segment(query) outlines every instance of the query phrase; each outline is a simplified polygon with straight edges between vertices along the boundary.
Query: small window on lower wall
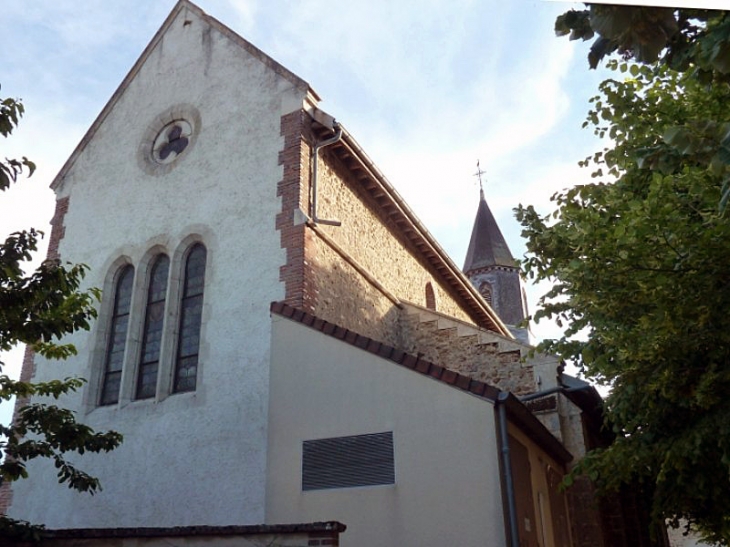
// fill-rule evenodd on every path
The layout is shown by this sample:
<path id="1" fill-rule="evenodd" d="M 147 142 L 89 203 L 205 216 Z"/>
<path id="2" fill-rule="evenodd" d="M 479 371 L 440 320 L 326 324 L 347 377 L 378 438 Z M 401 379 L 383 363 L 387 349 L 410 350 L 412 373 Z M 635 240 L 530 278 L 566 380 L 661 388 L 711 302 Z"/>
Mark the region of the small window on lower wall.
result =
<path id="1" fill-rule="evenodd" d="M 436 303 L 435 292 L 432 283 L 428 282 L 425 286 L 425 299 L 426 307 L 431 310 L 436 310 Z"/>
<path id="2" fill-rule="evenodd" d="M 302 491 L 395 484 L 393 437 L 392 432 L 380 433 L 304 441 L 302 460 Z"/>

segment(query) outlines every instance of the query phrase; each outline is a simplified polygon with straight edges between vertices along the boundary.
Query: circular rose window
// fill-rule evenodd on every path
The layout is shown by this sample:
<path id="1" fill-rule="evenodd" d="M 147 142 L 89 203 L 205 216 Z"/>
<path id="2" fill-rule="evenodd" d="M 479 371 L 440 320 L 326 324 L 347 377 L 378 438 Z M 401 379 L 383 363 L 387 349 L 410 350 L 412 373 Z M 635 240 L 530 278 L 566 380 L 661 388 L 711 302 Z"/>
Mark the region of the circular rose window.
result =
<path id="1" fill-rule="evenodd" d="M 193 131 L 192 125 L 184 119 L 173 121 L 165 125 L 155 138 L 152 149 L 152 157 L 157 163 L 165 165 L 174 161 L 183 153 L 190 143 Z"/>
<path id="2" fill-rule="evenodd" d="M 179 164 L 177 160 L 183 156 L 189 156 L 201 131 L 201 121 L 199 111 L 190 104 L 179 104 L 169 108 L 157 116 L 147 128 L 141 138 L 137 154 L 138 164 L 147 173 L 154 176 L 164 175 L 168 173 Z"/>

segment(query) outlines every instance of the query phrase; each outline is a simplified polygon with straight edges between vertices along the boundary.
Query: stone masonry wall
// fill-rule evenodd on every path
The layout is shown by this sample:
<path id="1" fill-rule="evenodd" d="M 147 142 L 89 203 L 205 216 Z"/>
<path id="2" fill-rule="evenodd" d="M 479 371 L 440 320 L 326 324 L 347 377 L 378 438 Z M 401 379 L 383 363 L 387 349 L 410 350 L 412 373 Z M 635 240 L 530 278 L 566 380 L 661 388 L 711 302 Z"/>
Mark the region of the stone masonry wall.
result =
<path id="1" fill-rule="evenodd" d="M 434 288 L 436 307 L 439 311 L 471 323 L 470 317 L 427 263 L 416 258 L 419 253 L 408 244 L 394 224 L 364 192 L 357 189 L 358 184 L 338 160 L 328 155 L 326 149 L 320 154 L 318 189 L 318 217 L 339 220 L 343 225 L 336 227 L 321 224 L 317 227 L 368 274 L 399 300 L 411 301 L 422 305 L 426 305 L 426 285 L 430 282 Z M 310 253 L 317 296 L 314 312 L 320 317 L 397 346 L 397 338 L 391 329 L 396 328 L 395 317 L 398 313 L 394 303 L 380 291 L 364 288 L 372 282 L 351 266 L 321 238 L 315 238 L 316 250 Z M 381 324 L 365 325 L 372 320 Z M 363 298 L 359 303 L 354 297 Z M 353 287 L 358 287 L 353 296 Z"/>
<path id="2" fill-rule="evenodd" d="M 399 320 L 399 310 L 395 303 L 380 291 L 334 250 L 321 239 L 308 247 L 308 255 L 316 265 L 312 270 L 317 297 L 315 315 L 330 322 L 344 326 L 360 334 L 396 347 L 400 347 Z"/>
<path id="3" fill-rule="evenodd" d="M 437 319 L 425 320 L 414 313 L 403 314 L 401 329 L 404 351 L 420 355 L 431 361 L 454 371 L 518 395 L 531 393 L 537 390 L 533 364 L 529 362 L 522 362 L 522 348 L 519 344 L 474 327 L 472 333 L 464 332 L 466 326 L 455 324 L 444 328 L 443 321 Z"/>

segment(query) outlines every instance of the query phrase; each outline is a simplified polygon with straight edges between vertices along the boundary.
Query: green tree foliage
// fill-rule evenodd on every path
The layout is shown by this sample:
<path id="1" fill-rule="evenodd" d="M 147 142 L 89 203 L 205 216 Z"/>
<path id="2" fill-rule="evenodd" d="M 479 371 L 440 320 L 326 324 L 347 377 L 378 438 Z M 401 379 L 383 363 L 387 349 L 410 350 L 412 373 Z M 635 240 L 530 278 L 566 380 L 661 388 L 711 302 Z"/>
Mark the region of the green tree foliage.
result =
<path id="1" fill-rule="evenodd" d="M 614 54 L 641 63 L 652 64 L 658 61 L 677 71 L 689 71 L 706 83 L 715 77 L 727 82 L 730 71 L 730 17 L 727 11 L 597 4 L 590 4 L 587 9 L 581 11 L 571 10 L 556 18 L 555 29 L 557 36 L 568 36 L 573 40 L 589 40 L 595 37 L 588 55 L 589 65 L 594 68 L 606 57 Z"/>
<path id="2" fill-rule="evenodd" d="M 542 349 L 574 361 L 588 376 L 613 387 L 606 401 L 607 422 L 617 437 L 610 447 L 590 453 L 577 468 L 592 477 L 601 491 L 612 491 L 623 485 L 641 484 L 652 496 L 652 514 L 656 521 L 685 519 L 694 528 L 725 545 L 730 543 L 730 300 L 730 222 L 716 207 L 728 174 L 727 161 L 714 161 L 716 133 L 727 133 L 730 122 L 730 85 L 707 86 L 692 76 L 665 68 L 620 64 L 614 59 L 609 65 L 630 78 L 603 81 L 585 125 L 592 126 L 599 137 L 611 139 L 610 145 L 580 163 L 591 170 L 596 182 L 580 185 L 552 196 L 557 209 L 545 217 L 530 206 L 516 210 L 529 246 L 524 265 L 529 278 L 555 281 L 552 289 L 542 297 L 536 318 L 552 318 L 565 328 L 563 338 L 543 343 Z"/>
<path id="3" fill-rule="evenodd" d="M 42 233 L 32 229 L 12 234 L 0 244 L 0 351 L 7 351 L 19 344 L 25 344 L 37 354 L 50 359 L 63 359 L 76 353 L 73 345 L 61 342 L 60 338 L 81 329 L 88 329 L 96 313 L 94 306 L 99 296 L 98 290 L 79 290 L 87 268 L 82 265 L 64 265 L 55 260 L 46 260 L 30 275 L 25 274 L 23 268 L 32 258 Z M 34 403 L 20 407 L 11 425 L 0 425 L 0 477 L 3 482 L 28 478 L 27 462 L 39 458 L 49 458 L 57 470 L 58 481 L 76 490 L 93 494 L 100 488 L 99 480 L 80 470 L 66 458 L 66 454 L 109 451 L 118 446 L 123 438 L 114 431 L 99 433 L 76 421 L 74 413 L 55 404 L 55 400 L 80 388 L 84 381 L 76 378 L 37 383 L 14 380 L 1 373 L 3 365 L 0 361 L 0 403 L 7 404 L 14 396 L 22 400 L 35 395 Z M 4 190 L 26 171 L 31 175 L 36 166 L 24 156 L 21 160 L 7 159 L 0 163 L 0 190 Z M 22 103 L 12 99 L 0 100 L 0 133 L 8 138 L 24 113 Z M 33 534 L 34 528 L 5 517 L 0 517 L 0 537 Z"/>
<path id="4" fill-rule="evenodd" d="M 595 37 L 588 56 L 590 68 L 595 68 L 601 60 L 615 55 L 649 65 L 660 65 L 686 74 L 709 86 L 730 85 L 730 12 L 716 10 L 682 9 L 594 4 L 582 11 L 571 10 L 556 18 L 555 29 L 557 36 L 569 35 L 570 39 L 588 40 Z M 669 134 L 671 142 L 683 156 L 688 152 L 705 165 L 730 164 L 730 129 L 716 119 L 706 118 L 681 126 L 679 120 Z M 724 179 L 719 206 L 724 212 L 730 200 L 730 175 Z M 695 153 L 698 148 L 704 149 L 702 154 Z"/>
<path id="5" fill-rule="evenodd" d="M 4 137 L 8 137 L 17 125 L 24 112 L 24 108 L 22 103 L 11 98 L 0 99 L 0 134 Z M 25 157 L 20 160 L 6 158 L 5 161 L 0 161 L 0 190 L 4 190 L 8 188 L 11 183 L 16 181 L 18 176 L 21 174 L 24 168 L 28 168 L 28 176 L 31 176 L 35 170 L 35 164 Z"/>
<path id="6" fill-rule="evenodd" d="M 728 11 L 592 4 L 584 11 L 569 10 L 555 20 L 555 33 L 559 36 L 570 36 L 571 40 L 589 40 L 598 34 L 588 54 L 588 64 L 595 69 L 599 62 L 613 54 L 645 64 L 661 65 L 696 78 L 708 86 L 730 84 L 730 15 Z M 673 143 L 682 155 L 688 148 L 693 155 L 696 148 L 703 148 L 703 154 L 695 154 L 695 159 L 707 166 L 712 162 L 730 163 L 730 131 L 726 125 L 719 125 L 717 119 L 694 119 L 691 125 L 674 128 Z M 720 201 L 720 210 L 725 211 L 730 200 L 730 175 L 723 182 L 723 189 Z"/>

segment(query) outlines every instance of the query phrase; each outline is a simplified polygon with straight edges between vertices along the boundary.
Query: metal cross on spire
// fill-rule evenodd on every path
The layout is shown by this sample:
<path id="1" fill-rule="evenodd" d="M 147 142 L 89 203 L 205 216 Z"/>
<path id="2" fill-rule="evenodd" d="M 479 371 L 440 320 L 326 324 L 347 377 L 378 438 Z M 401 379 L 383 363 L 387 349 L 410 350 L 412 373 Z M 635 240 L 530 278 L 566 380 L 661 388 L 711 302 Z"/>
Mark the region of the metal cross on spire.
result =
<path id="1" fill-rule="evenodd" d="M 477 160 L 477 171 L 478 172 L 474 173 L 474 176 L 478 177 L 480 189 L 480 193 L 482 197 L 483 195 L 483 188 L 482 175 L 487 173 L 485 171 L 481 170 L 480 165 L 480 160 Z"/>

